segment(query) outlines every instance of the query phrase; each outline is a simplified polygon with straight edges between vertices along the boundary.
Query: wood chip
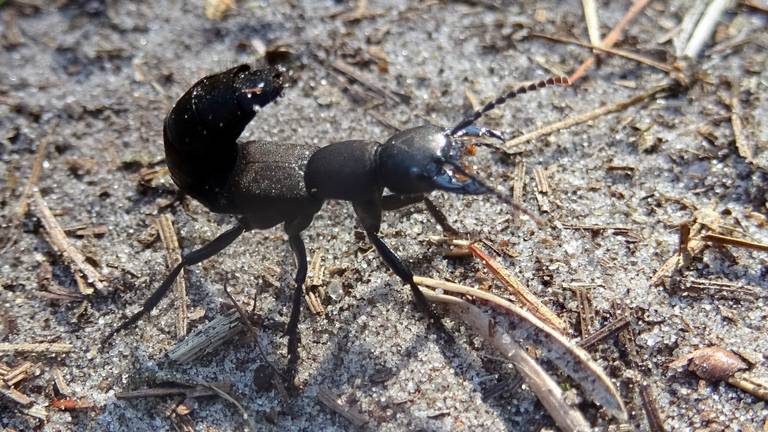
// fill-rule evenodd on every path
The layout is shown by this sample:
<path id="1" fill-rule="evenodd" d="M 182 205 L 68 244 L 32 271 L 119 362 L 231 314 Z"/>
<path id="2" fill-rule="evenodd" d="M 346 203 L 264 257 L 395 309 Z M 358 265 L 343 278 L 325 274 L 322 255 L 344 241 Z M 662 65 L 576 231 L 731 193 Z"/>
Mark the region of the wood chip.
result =
<path id="1" fill-rule="evenodd" d="M 574 289 L 579 307 L 579 315 L 582 338 L 585 338 L 592 333 L 592 327 L 594 319 L 594 313 L 592 304 L 591 291 L 590 287 L 578 287 Z"/>
<path id="2" fill-rule="evenodd" d="M 166 260 L 169 270 L 175 268 L 177 264 L 181 262 L 182 258 L 181 251 L 173 224 L 171 216 L 167 214 L 162 214 L 156 220 L 157 228 L 166 250 Z M 182 340 L 187 334 L 188 325 L 187 294 L 183 268 L 173 283 L 173 290 L 176 300 L 176 336 L 177 340 Z"/>
<path id="3" fill-rule="evenodd" d="M 72 391 L 66 382 L 64 378 L 63 374 L 59 368 L 54 367 L 51 371 L 51 375 L 53 376 L 57 391 L 62 395 L 66 396 L 70 396 L 73 394 Z"/>
<path id="4" fill-rule="evenodd" d="M 29 371 L 32 367 L 33 363 L 26 361 L 12 370 L 8 371 L 2 379 L 10 388 L 27 377 Z"/>
<path id="5" fill-rule="evenodd" d="M 187 338 L 173 346 L 168 352 L 168 357 L 175 362 L 181 364 L 190 362 L 206 354 L 214 351 L 227 341 L 241 333 L 244 329 L 240 316 L 237 310 L 232 310 L 220 316 L 191 332 Z"/>
<path id="6" fill-rule="evenodd" d="M 512 198 L 513 201 L 518 204 L 522 204 L 523 199 L 524 197 L 525 175 L 526 168 L 524 160 L 519 160 L 515 166 L 515 170 L 513 175 Z"/>
<path id="7" fill-rule="evenodd" d="M 4 382 L 0 382 L 0 395 L 10 399 L 19 404 L 25 406 L 32 404 L 34 401 L 22 393 L 17 390 L 13 388 L 8 387 Z"/>
<path id="8" fill-rule="evenodd" d="M 106 287 L 103 283 L 103 278 L 96 268 L 87 262 L 86 258 L 80 251 L 70 244 L 63 230 L 55 218 L 39 192 L 35 191 L 32 195 L 36 214 L 40 219 L 45 229 L 48 234 L 47 239 L 53 248 L 64 257 L 74 272 L 78 272 L 83 274 L 88 283 L 98 290 L 100 294 L 105 295 L 109 293 Z"/>
<path id="9" fill-rule="evenodd" d="M 75 349 L 71 344 L 67 343 L 0 343 L 0 353 L 66 353 L 71 352 Z"/>
<path id="10" fill-rule="evenodd" d="M 550 191 L 549 183 L 548 183 L 546 170 L 541 167 L 535 167 L 533 170 L 533 175 L 536 186 L 535 196 L 541 213 L 547 213 L 551 210 L 548 195 Z"/>

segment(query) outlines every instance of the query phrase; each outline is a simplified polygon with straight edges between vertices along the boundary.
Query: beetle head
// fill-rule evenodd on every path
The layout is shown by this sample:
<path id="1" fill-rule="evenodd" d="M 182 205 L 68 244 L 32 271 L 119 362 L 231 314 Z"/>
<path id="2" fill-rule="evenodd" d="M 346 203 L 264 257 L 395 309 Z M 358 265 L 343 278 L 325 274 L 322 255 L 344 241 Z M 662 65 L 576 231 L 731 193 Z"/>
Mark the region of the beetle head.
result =
<path id="1" fill-rule="evenodd" d="M 380 147 L 378 154 L 379 175 L 384 185 L 394 193 L 403 194 L 427 193 L 437 189 L 460 194 L 482 194 L 490 192 L 489 188 L 478 179 L 468 173 L 462 165 L 462 157 L 472 152 L 470 147 L 444 129 L 435 126 L 425 125 L 402 131 L 396 134 Z"/>

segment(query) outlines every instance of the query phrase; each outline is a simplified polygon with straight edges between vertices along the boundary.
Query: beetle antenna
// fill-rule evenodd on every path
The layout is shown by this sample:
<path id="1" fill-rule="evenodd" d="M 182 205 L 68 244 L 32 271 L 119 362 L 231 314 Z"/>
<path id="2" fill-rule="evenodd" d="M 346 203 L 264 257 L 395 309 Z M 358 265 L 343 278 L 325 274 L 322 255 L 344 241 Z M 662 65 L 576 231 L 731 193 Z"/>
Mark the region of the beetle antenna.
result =
<path id="1" fill-rule="evenodd" d="M 450 131 L 449 135 L 454 136 L 472 124 L 480 118 L 486 113 L 503 104 L 510 99 L 522 94 L 549 86 L 568 86 L 571 84 L 569 79 L 564 76 L 555 76 L 538 82 L 516 88 L 490 102 L 461 121 Z"/>

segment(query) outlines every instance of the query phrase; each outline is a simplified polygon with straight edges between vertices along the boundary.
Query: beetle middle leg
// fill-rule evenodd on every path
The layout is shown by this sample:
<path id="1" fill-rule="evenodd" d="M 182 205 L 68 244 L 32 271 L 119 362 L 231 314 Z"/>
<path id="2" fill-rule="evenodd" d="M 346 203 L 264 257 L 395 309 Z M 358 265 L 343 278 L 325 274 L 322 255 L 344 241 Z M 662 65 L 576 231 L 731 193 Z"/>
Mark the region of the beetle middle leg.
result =
<path id="1" fill-rule="evenodd" d="M 309 214 L 298 218 L 290 222 L 286 222 L 284 228 L 289 237 L 289 243 L 295 257 L 297 268 L 294 279 L 295 285 L 292 297 L 292 306 L 289 320 L 286 331 L 288 338 L 288 387 L 293 387 L 298 364 L 299 356 L 298 350 L 300 339 L 298 328 L 303 296 L 303 288 L 306 278 L 308 269 L 306 249 L 300 234 L 311 222 L 313 215 Z"/>
<path id="2" fill-rule="evenodd" d="M 447 235 L 452 236 L 458 236 L 459 232 L 451 226 L 446 216 L 427 196 L 422 194 L 412 195 L 403 195 L 391 194 L 382 197 L 382 209 L 386 211 L 396 210 L 416 203 L 423 202 L 429 213 Z"/>

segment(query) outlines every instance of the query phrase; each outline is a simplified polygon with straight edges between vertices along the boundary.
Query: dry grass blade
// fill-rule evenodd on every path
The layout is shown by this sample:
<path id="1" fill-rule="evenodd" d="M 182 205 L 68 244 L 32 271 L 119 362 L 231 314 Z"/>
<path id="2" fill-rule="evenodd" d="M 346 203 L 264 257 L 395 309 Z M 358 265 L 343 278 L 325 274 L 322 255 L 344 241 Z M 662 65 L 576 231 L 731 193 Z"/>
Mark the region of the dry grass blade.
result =
<path id="1" fill-rule="evenodd" d="M 705 11 L 703 15 L 697 24 L 683 52 L 683 56 L 694 59 L 698 56 L 706 42 L 710 39 L 721 16 L 730 3 L 730 0 L 712 0 Z"/>
<path id="2" fill-rule="evenodd" d="M 181 251 L 170 214 L 162 214 L 156 221 L 157 227 L 166 250 L 167 255 L 166 259 L 169 269 L 173 269 L 182 259 Z M 177 340 L 183 339 L 187 333 L 188 314 L 187 309 L 187 298 L 184 274 L 183 268 L 176 278 L 173 284 L 173 291 L 176 297 L 176 320 Z"/>
<path id="3" fill-rule="evenodd" d="M 758 243 L 749 240 L 711 233 L 707 233 L 700 237 L 703 241 L 712 243 L 729 245 L 734 246 L 751 249 L 764 252 L 768 252 L 768 244 Z"/>
<path id="4" fill-rule="evenodd" d="M 623 37 L 624 31 L 634 19 L 650 2 L 650 0 L 635 0 L 630 8 L 627 12 L 608 34 L 602 42 L 600 46 L 606 48 L 612 47 L 617 41 Z M 583 62 L 569 78 L 570 82 L 574 83 L 586 74 L 586 73 L 592 66 L 597 59 L 594 55 Z"/>
<path id="5" fill-rule="evenodd" d="M 560 428 L 566 431 L 585 431 L 590 430 L 589 425 L 580 412 L 567 404 L 558 385 L 524 349 L 514 341 L 512 336 L 502 329 L 489 330 L 493 327 L 493 319 L 474 305 L 453 296 L 441 295 L 429 289 L 422 289 L 428 301 L 446 303 L 456 317 L 470 326 L 510 361 L 542 403 Z"/>
<path id="6" fill-rule="evenodd" d="M 583 9 L 590 42 L 594 45 L 600 45 L 601 41 L 599 19 L 596 2 L 593 0 L 582 0 L 582 5 Z"/>
<path id="7" fill-rule="evenodd" d="M 495 261 L 476 244 L 472 244 L 468 246 L 471 252 L 485 263 L 487 268 L 491 270 L 504 284 L 514 296 L 519 301 L 530 311 L 536 316 L 562 334 L 568 334 L 568 327 L 558 316 L 545 305 L 524 285 L 508 271 Z"/>
<path id="8" fill-rule="evenodd" d="M 75 349 L 71 344 L 65 343 L 0 343 L 0 353 L 66 353 L 71 352 Z"/>
<path id="9" fill-rule="evenodd" d="M 607 54 L 625 58 L 629 60 L 649 66 L 667 73 L 675 71 L 674 67 L 651 59 L 641 55 L 628 51 L 620 49 L 604 47 L 594 44 L 585 43 L 575 39 L 537 33 L 532 33 L 531 36 L 549 40 L 583 47 Z"/>
<path id="10" fill-rule="evenodd" d="M 33 194 L 35 213 L 40 219 L 45 229 L 48 234 L 47 238 L 52 247 L 68 261 L 73 271 L 82 273 L 90 284 L 101 294 L 106 295 L 108 292 L 102 281 L 103 279 L 98 270 L 88 263 L 85 256 L 77 249 L 69 243 L 65 233 L 55 218 L 39 192 L 35 191 Z"/>
<path id="11" fill-rule="evenodd" d="M 542 351 L 542 355 L 556 364 L 561 369 L 575 380 L 590 399 L 601 405 L 615 417 L 623 420 L 627 418 L 626 410 L 618 392 L 605 374 L 590 357 L 588 353 L 574 344 L 562 335 L 549 327 L 540 320 L 530 313 L 499 297 L 483 291 L 457 284 L 423 277 L 415 276 L 414 280 L 416 284 L 436 290 L 441 290 L 455 294 L 471 296 L 485 301 L 507 313 L 515 325 L 515 330 L 511 333 L 517 341 L 529 346 L 533 346 Z"/>
<path id="12" fill-rule="evenodd" d="M 551 124 L 539 129 L 508 141 L 504 144 L 506 151 L 511 151 L 517 146 L 532 140 L 587 122 L 611 113 L 622 111 L 632 106 L 647 100 L 655 96 L 660 93 L 670 90 L 675 85 L 672 83 L 667 83 L 651 88 L 645 92 L 620 102 L 614 104 L 606 105 L 595 110 L 580 114 L 570 118 L 557 122 Z"/>

